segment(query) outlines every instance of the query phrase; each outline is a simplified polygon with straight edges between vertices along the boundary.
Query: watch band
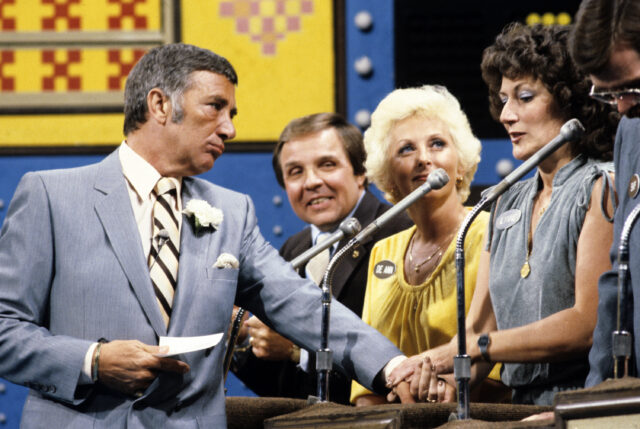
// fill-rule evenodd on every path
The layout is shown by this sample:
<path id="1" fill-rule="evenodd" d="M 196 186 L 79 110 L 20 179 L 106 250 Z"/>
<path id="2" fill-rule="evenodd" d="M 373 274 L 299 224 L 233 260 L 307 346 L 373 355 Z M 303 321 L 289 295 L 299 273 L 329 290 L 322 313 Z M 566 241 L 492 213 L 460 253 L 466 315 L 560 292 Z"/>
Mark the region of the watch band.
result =
<path id="1" fill-rule="evenodd" d="M 490 358 L 488 352 L 488 347 L 491 343 L 491 340 L 488 333 L 484 333 L 479 336 L 477 343 L 482 357 L 484 361 L 489 362 L 490 362 Z"/>

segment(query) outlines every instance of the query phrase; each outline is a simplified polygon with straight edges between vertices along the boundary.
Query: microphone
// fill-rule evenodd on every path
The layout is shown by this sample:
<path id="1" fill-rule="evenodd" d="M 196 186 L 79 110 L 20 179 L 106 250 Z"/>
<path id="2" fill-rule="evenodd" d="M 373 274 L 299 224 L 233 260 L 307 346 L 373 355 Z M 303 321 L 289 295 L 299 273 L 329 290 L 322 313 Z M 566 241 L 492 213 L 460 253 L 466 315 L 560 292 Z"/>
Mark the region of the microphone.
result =
<path id="1" fill-rule="evenodd" d="M 487 203 L 492 202 L 526 174 L 560 147 L 567 142 L 573 141 L 577 140 L 583 136 L 585 130 L 579 120 L 574 118 L 563 124 L 558 135 L 507 176 L 499 183 L 490 189 L 483 198 Z"/>
<path id="2" fill-rule="evenodd" d="M 344 220 L 340 223 L 339 228 L 326 239 L 312 247 L 291 261 L 291 265 L 295 270 L 307 262 L 312 258 L 324 250 L 345 237 L 351 237 L 361 230 L 361 226 L 359 222 L 356 218 L 351 217 Z"/>
<path id="3" fill-rule="evenodd" d="M 416 189 L 371 223 L 355 237 L 351 240 L 350 245 L 356 246 L 360 245 L 363 241 L 378 230 L 394 217 L 405 210 L 428 192 L 434 189 L 439 189 L 449 182 L 449 178 L 445 170 L 440 168 L 432 172 L 427 178 L 426 182 Z"/>

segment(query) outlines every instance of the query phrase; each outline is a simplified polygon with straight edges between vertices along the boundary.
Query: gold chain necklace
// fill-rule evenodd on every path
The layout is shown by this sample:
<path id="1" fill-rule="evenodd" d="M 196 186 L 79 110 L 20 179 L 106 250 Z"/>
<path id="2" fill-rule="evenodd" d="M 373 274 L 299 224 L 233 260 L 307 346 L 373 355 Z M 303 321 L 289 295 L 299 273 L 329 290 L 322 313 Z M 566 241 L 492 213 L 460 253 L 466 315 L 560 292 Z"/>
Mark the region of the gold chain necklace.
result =
<path id="1" fill-rule="evenodd" d="M 528 233 L 526 259 L 520 271 L 521 277 L 523 279 L 528 277 L 531 271 L 531 266 L 530 268 L 529 260 L 532 249 L 532 234 L 530 229 Z M 550 203 L 540 209 L 538 213 L 540 217 L 544 214 Z M 539 218 L 538 222 L 539 224 L 540 220 Z"/>
<path id="2" fill-rule="evenodd" d="M 415 239 L 415 233 L 411 239 L 409 251 L 409 258 L 410 264 L 414 266 L 415 273 L 418 273 L 421 267 L 432 259 L 437 254 L 439 259 L 443 253 L 442 248 L 443 244 L 439 245 L 433 253 L 421 262 L 415 265 L 414 265 L 412 253 L 413 253 L 413 247 Z M 457 227 L 453 233 L 448 236 L 445 243 L 449 243 L 451 239 L 457 230 Z"/>

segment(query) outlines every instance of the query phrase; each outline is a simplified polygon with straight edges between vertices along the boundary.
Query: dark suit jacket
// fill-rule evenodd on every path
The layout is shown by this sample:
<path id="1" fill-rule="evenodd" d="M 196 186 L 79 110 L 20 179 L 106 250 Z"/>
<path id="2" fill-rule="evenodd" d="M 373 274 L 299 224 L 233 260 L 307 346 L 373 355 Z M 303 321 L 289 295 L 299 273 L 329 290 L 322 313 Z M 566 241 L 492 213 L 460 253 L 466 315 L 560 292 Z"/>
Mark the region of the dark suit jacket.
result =
<path id="1" fill-rule="evenodd" d="M 293 362 L 289 361 L 272 362 L 259 359 L 250 352 L 239 368 L 234 368 L 235 374 L 250 388 L 257 394 L 261 396 L 290 397 L 306 399 L 309 395 L 316 395 L 315 351 L 313 349 L 310 353 L 310 372 L 306 373 Z M 341 260 L 334 273 L 332 291 L 335 298 L 359 316 L 361 316 L 367 280 L 369 255 L 375 243 L 380 240 L 410 227 L 412 223 L 406 214 L 402 214 L 385 225 L 359 247 Z M 367 190 L 354 215 L 364 228 L 392 206 L 381 202 Z M 291 260 L 311 247 L 311 232 L 309 226 L 287 240 L 280 250 L 280 254 L 287 260 Z M 330 380 L 329 399 L 335 402 L 349 404 L 351 380 L 340 372 L 332 371 Z M 298 269 L 300 276 L 305 277 L 305 265 Z M 348 239 L 343 239 L 339 244 L 339 249 L 348 243 Z"/>

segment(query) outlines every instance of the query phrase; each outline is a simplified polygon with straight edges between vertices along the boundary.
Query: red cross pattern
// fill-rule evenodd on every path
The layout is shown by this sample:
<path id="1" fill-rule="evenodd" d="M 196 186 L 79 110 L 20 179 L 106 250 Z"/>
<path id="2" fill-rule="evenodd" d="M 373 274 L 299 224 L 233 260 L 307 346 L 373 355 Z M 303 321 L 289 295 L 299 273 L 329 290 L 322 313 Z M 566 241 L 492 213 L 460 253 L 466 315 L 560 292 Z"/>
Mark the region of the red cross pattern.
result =
<path id="1" fill-rule="evenodd" d="M 119 50 L 108 50 L 108 62 L 111 64 L 117 64 L 119 67 L 119 73 L 116 75 L 112 75 L 108 76 L 108 90 L 123 90 L 126 78 L 133 67 L 144 54 L 144 50 L 135 49 L 133 52 L 133 58 L 130 62 L 122 58 L 122 52 Z"/>
<path id="2" fill-rule="evenodd" d="M 16 27 L 15 17 L 9 17 L 5 16 L 5 12 L 4 10 L 5 6 L 11 5 L 15 4 L 15 0 L 0 0 L 0 31 L 15 31 Z"/>
<path id="3" fill-rule="evenodd" d="M 287 33 L 301 31 L 301 15 L 308 15 L 313 13 L 313 0 L 228 0 L 220 3 L 220 16 L 234 18 L 236 25 L 236 32 L 249 35 L 251 40 L 262 45 L 262 53 L 269 56 L 275 55 L 277 42 L 283 40 Z M 295 2 L 295 13 L 287 12 L 287 2 L 290 6 Z"/>
<path id="4" fill-rule="evenodd" d="M 42 30 L 56 30 L 56 22 L 59 21 L 66 22 L 67 30 L 79 30 L 81 27 L 81 20 L 79 16 L 71 16 L 70 8 L 72 4 L 79 4 L 81 0 L 41 0 L 42 4 L 48 4 L 53 5 L 53 16 L 42 18 Z"/>
<path id="5" fill-rule="evenodd" d="M 109 0 L 109 3 L 120 5 L 120 14 L 116 16 L 110 16 L 108 19 L 108 26 L 110 30 L 123 29 L 123 22 L 127 19 L 131 19 L 134 25 L 134 29 L 147 29 L 147 17 L 145 16 L 136 14 L 136 4 L 142 3 L 146 3 L 146 0 Z"/>
<path id="6" fill-rule="evenodd" d="M 4 51 L 0 51 L 0 91 L 11 92 L 15 90 L 15 78 L 10 76 L 5 76 L 4 67 L 8 64 L 13 64 L 15 61 L 15 55 L 13 51 L 6 51 L 2 50 Z"/>
<path id="7" fill-rule="evenodd" d="M 55 79 L 61 79 L 66 81 L 66 90 L 71 91 L 79 91 L 81 88 L 81 76 L 74 76 L 70 74 L 70 64 L 81 62 L 81 54 L 80 50 L 70 50 L 66 51 L 66 60 L 60 61 L 56 59 L 55 51 L 51 50 L 44 50 L 42 53 L 42 60 L 43 64 L 49 64 L 53 65 L 53 71 L 52 75 L 43 77 L 42 82 L 42 89 L 45 91 L 55 91 Z"/>

